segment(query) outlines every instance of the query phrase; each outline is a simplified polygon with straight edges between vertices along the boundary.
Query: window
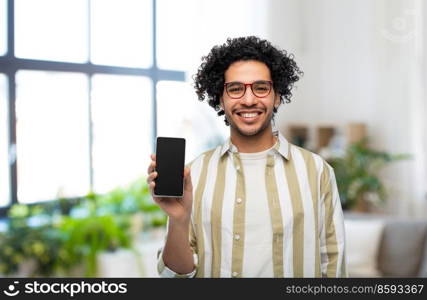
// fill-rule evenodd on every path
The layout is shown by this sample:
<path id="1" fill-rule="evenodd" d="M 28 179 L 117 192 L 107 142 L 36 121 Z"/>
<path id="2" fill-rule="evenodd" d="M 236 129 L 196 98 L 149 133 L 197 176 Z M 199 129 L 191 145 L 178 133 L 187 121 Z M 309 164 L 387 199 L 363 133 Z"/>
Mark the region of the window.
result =
<path id="1" fill-rule="evenodd" d="M 152 6 L 151 1 L 119 0 L 113 0 L 109 1 L 101 0 L 91 0 L 91 61 L 97 64 L 121 66 L 140 67 L 150 67 L 152 64 Z"/>
<path id="2" fill-rule="evenodd" d="M 17 135 L 18 186 L 18 201 L 24 203 L 36 202 L 55 199 L 59 197 L 75 197 L 85 195 L 89 189 L 89 131 L 88 98 L 87 94 L 88 86 L 87 75 L 76 73 L 35 71 L 19 71 L 16 76 L 17 88 L 16 111 Z"/>
<path id="3" fill-rule="evenodd" d="M 5 54 L 7 50 L 7 4 L 6 0 L 0 0 L 0 56 Z"/>
<path id="4" fill-rule="evenodd" d="M 86 62 L 88 59 L 88 46 L 87 42 L 88 38 L 87 11 L 88 5 L 86 0 L 61 1 L 53 0 L 15 0 L 15 52 L 17 57 L 23 58 L 73 62 Z"/>
<path id="5" fill-rule="evenodd" d="M 119 185 L 125 185 L 144 175 L 150 160 L 149 156 L 151 152 L 149 145 L 151 145 L 152 107 L 152 81 L 145 77 L 95 74 L 92 78 L 92 108 L 93 130 L 93 153 L 94 187 L 95 192 L 102 193 L 112 189 Z"/>
<path id="6" fill-rule="evenodd" d="M 18 203 L 35 203 L 56 199 L 60 197 L 68 198 L 86 195 L 91 189 L 101 194 L 118 186 L 127 184 L 145 174 L 150 155 L 154 150 L 154 138 L 157 133 L 155 119 L 156 88 L 158 80 L 185 81 L 185 72 L 164 68 L 159 70 L 155 58 L 155 0 L 136 1 L 132 0 L 81 0 L 67 1 L 45 0 L 18 0 L 12 1 L 0 0 L 0 106 L 0 216 L 4 216 L 11 205 Z M 7 44 L 13 40 L 15 50 L 5 55 L 8 49 L 14 48 Z M 13 4 L 7 11 L 7 3 Z M 12 24 L 15 28 L 8 28 L 8 24 Z"/>
<path id="7" fill-rule="evenodd" d="M 167 0 L 157 0 L 157 26 L 158 30 L 157 39 L 158 46 L 157 51 L 157 58 L 159 67 L 169 69 L 184 70 L 188 69 L 190 65 L 195 65 L 200 62 L 200 58 L 197 54 L 197 44 L 194 46 L 194 39 L 200 40 L 196 33 L 197 31 L 196 26 L 202 26 L 202 24 L 195 24 L 195 17 L 197 14 L 197 9 L 202 1 L 198 0 L 187 0 L 185 3 L 185 10 L 182 9 L 183 1 Z"/>
<path id="8" fill-rule="evenodd" d="M 10 192 L 9 167 L 8 142 L 9 138 L 8 131 L 8 115 L 7 88 L 6 76 L 4 74 L 0 74 L 0 207 L 8 205 L 10 201 Z"/>
<path id="9" fill-rule="evenodd" d="M 228 37 L 235 37 L 249 35 L 257 35 L 264 38 L 270 30 L 268 26 L 268 5 L 266 1 L 250 0 L 186 0 L 183 9 L 183 1 L 169 0 L 157 0 L 157 27 L 158 33 L 156 37 L 157 45 L 157 56 L 159 67 L 164 68 L 189 71 L 191 76 L 198 68 L 202 56 L 207 54 L 213 45 L 224 43 Z"/>

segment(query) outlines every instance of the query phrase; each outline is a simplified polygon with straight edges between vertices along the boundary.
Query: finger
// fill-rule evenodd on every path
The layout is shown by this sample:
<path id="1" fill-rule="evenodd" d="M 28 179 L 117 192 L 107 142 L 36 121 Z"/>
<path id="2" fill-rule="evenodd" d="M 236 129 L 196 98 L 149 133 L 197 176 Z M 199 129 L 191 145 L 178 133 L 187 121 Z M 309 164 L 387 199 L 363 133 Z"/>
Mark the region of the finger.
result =
<path id="1" fill-rule="evenodd" d="M 151 159 L 155 161 L 156 159 L 156 155 L 155 154 L 151 154 L 150 157 Z"/>
<path id="2" fill-rule="evenodd" d="M 156 166 L 156 162 L 155 161 L 151 161 L 151 162 L 147 170 L 148 175 L 149 174 L 153 172 Z"/>
<path id="3" fill-rule="evenodd" d="M 184 177 L 190 176 L 191 172 L 191 169 L 189 167 L 185 167 L 184 170 Z"/>
<path id="4" fill-rule="evenodd" d="M 152 181 L 148 184 L 149 189 L 153 199 L 156 203 L 158 201 L 155 201 L 159 199 L 156 199 L 159 197 L 155 197 L 154 194 L 155 183 L 156 182 Z"/>
<path id="5" fill-rule="evenodd" d="M 151 172 L 147 178 L 147 183 L 150 184 L 158 175 L 158 173 L 156 172 L 152 172 L 152 174 Z"/>
<path id="6" fill-rule="evenodd" d="M 191 172 L 192 171 L 188 168 L 185 168 L 184 171 L 184 183 L 185 181 L 184 188 L 185 190 L 190 191 L 192 190 Z"/>

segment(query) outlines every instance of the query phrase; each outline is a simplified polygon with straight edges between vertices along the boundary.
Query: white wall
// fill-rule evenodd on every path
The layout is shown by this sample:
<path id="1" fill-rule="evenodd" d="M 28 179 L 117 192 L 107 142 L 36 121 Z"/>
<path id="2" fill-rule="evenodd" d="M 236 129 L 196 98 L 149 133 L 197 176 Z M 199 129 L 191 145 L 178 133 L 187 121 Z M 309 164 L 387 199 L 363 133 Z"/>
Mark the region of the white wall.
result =
<path id="1" fill-rule="evenodd" d="M 352 121 L 361 121 L 367 124 L 372 147 L 394 153 L 412 153 L 414 157 L 413 161 L 400 162 L 388 167 L 382 172 L 383 178 L 389 187 L 390 195 L 387 209 L 394 214 L 409 215 L 426 213 L 424 196 L 426 190 L 425 165 L 426 144 L 422 129 L 426 127 L 426 116 L 424 92 L 425 76 L 423 65 L 427 48 L 422 47 L 422 34 L 424 26 L 420 21 L 422 17 L 427 18 L 423 4 L 420 0 L 374 0 L 321 0 L 296 0 L 290 1 L 270 0 L 269 25 L 267 36 L 275 44 L 294 53 L 297 61 L 305 74 L 298 84 L 291 104 L 282 107 L 278 116 L 278 126 L 283 130 L 290 123 L 327 124 L 343 125 Z"/>

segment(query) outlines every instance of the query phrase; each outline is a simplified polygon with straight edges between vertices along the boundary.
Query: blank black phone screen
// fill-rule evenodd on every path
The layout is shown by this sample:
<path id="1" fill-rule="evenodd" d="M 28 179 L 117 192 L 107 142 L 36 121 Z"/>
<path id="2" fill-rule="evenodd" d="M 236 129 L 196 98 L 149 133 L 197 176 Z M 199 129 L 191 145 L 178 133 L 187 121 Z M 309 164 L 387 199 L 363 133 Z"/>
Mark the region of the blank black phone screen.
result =
<path id="1" fill-rule="evenodd" d="M 181 138 L 163 137 L 157 137 L 156 148 L 156 172 L 159 174 L 155 180 L 154 194 L 157 196 L 176 197 L 183 197 L 183 179 L 185 160 L 185 139 Z"/>

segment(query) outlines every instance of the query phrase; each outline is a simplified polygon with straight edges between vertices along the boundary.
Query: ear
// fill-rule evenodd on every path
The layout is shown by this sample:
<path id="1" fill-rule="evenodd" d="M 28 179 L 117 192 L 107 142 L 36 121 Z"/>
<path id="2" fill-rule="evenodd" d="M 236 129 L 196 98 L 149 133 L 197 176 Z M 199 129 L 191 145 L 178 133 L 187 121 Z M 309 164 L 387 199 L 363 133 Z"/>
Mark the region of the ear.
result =
<path id="1" fill-rule="evenodd" d="M 222 95 L 219 100 L 220 100 L 220 106 L 222 110 L 224 110 L 223 99 Z"/>
<path id="2" fill-rule="evenodd" d="M 276 94 L 274 98 L 274 106 L 277 110 L 280 104 L 280 95 L 278 94 Z"/>

